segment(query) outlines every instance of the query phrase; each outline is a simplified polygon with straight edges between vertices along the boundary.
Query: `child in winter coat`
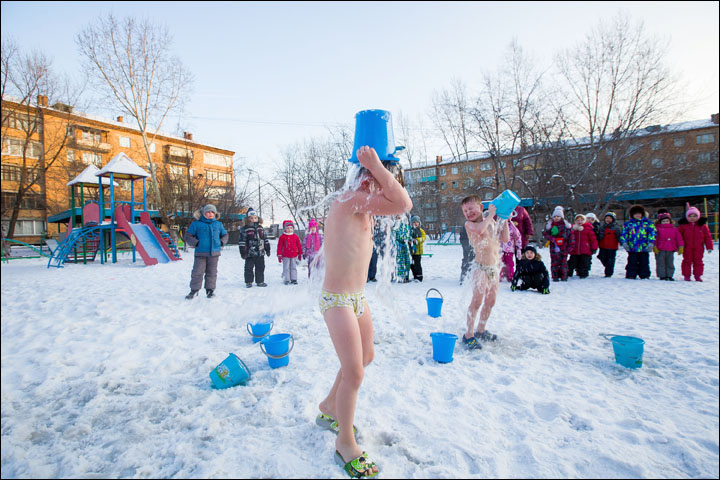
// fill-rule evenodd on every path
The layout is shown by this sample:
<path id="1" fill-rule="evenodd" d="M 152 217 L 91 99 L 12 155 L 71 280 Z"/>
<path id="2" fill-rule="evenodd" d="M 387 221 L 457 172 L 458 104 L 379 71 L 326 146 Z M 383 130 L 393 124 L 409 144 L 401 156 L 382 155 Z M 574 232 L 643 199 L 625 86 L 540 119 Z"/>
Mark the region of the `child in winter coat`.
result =
<path id="1" fill-rule="evenodd" d="M 268 239 L 266 238 L 264 229 L 260 223 L 260 219 L 252 208 L 249 208 L 246 213 L 245 225 L 241 228 L 240 232 L 238 245 L 241 257 L 245 260 L 244 273 L 244 277 L 246 284 L 246 288 L 252 288 L 253 275 L 258 287 L 266 287 L 267 285 L 264 281 L 264 274 L 265 264 L 263 254 L 270 256 L 270 245 Z"/>
<path id="2" fill-rule="evenodd" d="M 505 278 L 511 283 L 513 280 L 515 266 L 514 268 L 515 259 L 520 259 L 522 254 L 522 236 L 518 228 L 514 224 L 511 220 L 508 224 L 510 236 L 510 241 L 501 244 L 502 252 L 502 267 L 500 277 L 500 279 Z"/>
<path id="3" fill-rule="evenodd" d="M 278 240 L 277 251 L 278 261 L 283 264 L 283 272 L 282 274 L 285 285 L 292 284 L 297 286 L 297 271 L 296 267 L 302 258 L 302 247 L 300 239 L 294 232 L 294 227 L 293 222 L 286 219 L 283 223 L 283 233 Z"/>
<path id="4" fill-rule="evenodd" d="M 583 279 L 588 277 L 592 260 L 592 256 L 598 250 L 598 244 L 592 224 L 586 221 L 586 216 L 579 214 L 575 218 L 575 222 L 572 228 L 574 239 L 574 245 L 570 253 L 570 259 L 568 263 L 568 276 L 572 278 L 574 270 L 577 270 L 578 277 Z"/>
<path id="5" fill-rule="evenodd" d="M 673 224 L 671 214 L 667 212 L 663 212 L 658 214 L 656 223 L 657 235 L 656 243 L 654 249 L 656 264 L 656 274 L 661 280 L 672 281 L 675 269 L 674 264 L 674 256 L 675 252 L 682 254 L 684 243 L 682 236 Z"/>
<path id="6" fill-rule="evenodd" d="M 308 276 L 310 278 L 311 270 L 315 265 L 318 262 L 315 260 L 322 245 L 323 239 L 323 235 L 319 233 L 318 224 L 315 219 L 310 219 L 308 223 L 308 232 L 305 237 L 303 243 L 303 254 L 308 262 Z"/>
<path id="7" fill-rule="evenodd" d="M 204 277 L 207 298 L 213 297 L 217 278 L 217 268 L 221 247 L 227 243 L 229 236 L 222 224 L 217 218 L 217 210 L 214 205 L 208 204 L 194 214 L 196 220 L 192 222 L 185 234 L 185 241 L 190 247 L 195 246 L 195 253 L 190 285 L 191 291 L 185 298 L 190 299 L 194 298 L 202 286 Z"/>
<path id="8" fill-rule="evenodd" d="M 544 238 L 549 242 L 550 253 L 551 257 L 551 272 L 553 281 L 567 281 L 568 275 L 568 269 L 567 256 L 574 246 L 574 237 L 572 234 L 572 226 L 565 220 L 563 207 L 557 206 L 553 212 L 552 217 L 547 223 L 543 233 Z"/>
<path id="9" fill-rule="evenodd" d="M 527 245 L 523 250 L 523 257 L 518 261 L 515 273 L 512 280 L 511 291 L 520 290 L 527 290 L 531 288 L 536 288 L 541 294 L 549 294 L 549 277 L 548 272 L 535 247 L 531 245 Z"/>
<path id="10" fill-rule="evenodd" d="M 616 255 L 619 244 L 619 238 L 622 232 L 616 221 L 616 214 L 613 212 L 607 212 L 604 218 L 604 224 L 598 227 L 598 234 L 597 232 L 599 250 L 598 257 L 604 267 L 605 278 L 613 277 Z"/>
<path id="11" fill-rule="evenodd" d="M 704 270 L 704 265 L 702 260 L 705 247 L 708 252 L 713 250 L 713 244 L 706 217 L 700 217 L 700 210 L 687 204 L 687 209 L 685 219 L 680 219 L 678 229 L 684 242 L 683 260 L 681 266 L 681 270 L 685 281 L 690 281 L 691 274 L 694 273 L 695 281 L 702 282 L 701 278 Z"/>
<path id="12" fill-rule="evenodd" d="M 630 219 L 625 223 L 619 240 L 623 247 L 628 253 L 628 258 L 626 268 L 626 278 L 631 279 L 639 278 L 646 279 L 650 278 L 649 256 L 649 252 L 653 250 L 657 235 L 657 231 L 654 225 L 646 216 L 646 211 L 642 205 L 633 205 L 629 211 Z"/>
<path id="13" fill-rule="evenodd" d="M 412 262 L 410 266 L 414 280 L 422 282 L 423 280 L 423 274 L 421 262 L 423 251 L 423 245 L 426 238 L 426 233 L 420 226 L 420 217 L 416 215 L 411 217 L 411 254 Z"/>

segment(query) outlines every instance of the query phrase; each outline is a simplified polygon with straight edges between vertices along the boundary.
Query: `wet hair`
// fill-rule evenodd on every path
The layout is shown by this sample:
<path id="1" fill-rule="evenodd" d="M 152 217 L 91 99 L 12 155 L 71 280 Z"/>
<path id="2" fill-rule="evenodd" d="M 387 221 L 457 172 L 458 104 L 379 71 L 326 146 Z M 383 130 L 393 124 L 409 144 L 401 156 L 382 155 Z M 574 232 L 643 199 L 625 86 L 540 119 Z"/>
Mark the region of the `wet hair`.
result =
<path id="1" fill-rule="evenodd" d="M 461 201 L 461 205 L 464 205 L 471 202 L 475 202 L 482 206 L 482 202 L 479 196 L 474 194 L 473 194 L 466 197 Z"/>
<path id="2" fill-rule="evenodd" d="M 402 187 L 405 187 L 404 176 L 404 172 L 399 162 L 395 162 L 383 161 L 382 163 L 385 168 L 389 171 Z M 362 179 L 364 175 L 374 178 L 369 170 L 364 167 L 361 167 L 358 172 L 356 179 L 358 180 Z"/>

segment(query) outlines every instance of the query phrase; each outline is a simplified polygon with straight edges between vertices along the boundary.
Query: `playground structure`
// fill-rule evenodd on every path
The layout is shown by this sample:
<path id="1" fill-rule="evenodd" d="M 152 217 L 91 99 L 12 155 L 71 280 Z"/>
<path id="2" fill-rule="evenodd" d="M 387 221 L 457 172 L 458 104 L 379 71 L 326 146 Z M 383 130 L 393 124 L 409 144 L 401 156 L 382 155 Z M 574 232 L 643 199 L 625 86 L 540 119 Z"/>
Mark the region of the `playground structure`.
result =
<path id="1" fill-rule="evenodd" d="M 150 175 L 141 168 L 124 153 L 119 153 L 100 171 L 93 165 L 89 166 L 76 178 L 67 183 L 71 190 L 71 206 L 68 228 L 64 236 L 55 247 L 50 240 L 46 240 L 52 253 L 48 262 L 48 268 L 52 266 L 61 268 L 66 261 L 83 262 L 94 261 L 99 252 L 101 265 L 105 263 L 109 251 L 113 263 L 117 263 L 118 234 L 124 235 L 128 240 L 132 253 L 132 261 L 136 262 L 136 251 L 147 266 L 181 260 L 178 249 L 170 236 L 158 230 L 153 223 L 147 208 L 147 195 L 146 180 Z M 118 201 L 115 197 L 115 179 L 130 180 L 130 201 Z M 143 194 L 142 203 L 134 201 L 134 183 L 137 179 L 143 181 Z M 81 225 L 75 226 L 76 199 L 75 190 L 78 186 L 80 191 Z M 84 197 L 85 188 L 98 188 L 98 201 L 92 200 L 85 202 Z M 110 186 L 110 195 L 109 208 L 105 208 L 104 193 L 104 186 Z M 141 206 L 143 210 L 137 210 L 135 206 Z"/>

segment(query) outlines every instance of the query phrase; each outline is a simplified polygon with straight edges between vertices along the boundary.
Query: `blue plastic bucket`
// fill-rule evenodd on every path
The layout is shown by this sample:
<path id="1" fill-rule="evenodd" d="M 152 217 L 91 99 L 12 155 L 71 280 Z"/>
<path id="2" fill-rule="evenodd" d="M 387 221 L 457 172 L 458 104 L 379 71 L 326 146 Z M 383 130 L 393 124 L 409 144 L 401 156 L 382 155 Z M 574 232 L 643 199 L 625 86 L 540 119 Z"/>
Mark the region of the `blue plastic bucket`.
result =
<path id="1" fill-rule="evenodd" d="M 395 146 L 391 113 L 385 110 L 374 109 L 360 111 L 355 116 L 356 123 L 355 128 L 354 143 L 352 155 L 349 161 L 353 163 L 359 163 L 357 156 L 357 150 L 366 145 L 374 148 L 378 156 L 381 161 L 399 162 L 398 158 L 393 155 L 398 152 L 404 149 L 404 146 Z"/>
<path id="2" fill-rule="evenodd" d="M 239 385 L 245 385 L 251 376 L 250 371 L 241 359 L 231 352 L 228 357 L 214 369 L 209 374 L 213 387 L 220 389 L 228 388 Z"/>
<path id="3" fill-rule="evenodd" d="M 456 341 L 459 336 L 449 333 L 435 332 L 430 334 L 432 340 L 433 354 L 433 359 L 440 363 L 449 363 L 453 361 L 453 354 Z"/>
<path id="4" fill-rule="evenodd" d="M 612 343 L 615 359 L 617 363 L 627 368 L 636 369 L 642 367 L 642 360 L 645 342 L 640 338 L 629 336 L 612 336 L 608 339 L 608 335 L 602 335 Z"/>
<path id="5" fill-rule="evenodd" d="M 442 308 L 443 298 L 442 294 L 435 288 L 430 288 L 426 293 L 426 300 L 428 311 L 428 315 L 432 317 L 440 317 Z M 429 293 L 433 290 L 440 294 L 440 298 L 434 297 L 428 297 Z"/>
<path id="6" fill-rule="evenodd" d="M 263 353 L 267 356 L 270 367 L 276 368 L 288 365 L 289 361 L 289 355 L 294 346 L 294 339 L 291 334 L 275 334 L 264 337 L 260 342 L 260 347 Z"/>
<path id="7" fill-rule="evenodd" d="M 512 190 L 505 190 L 491 202 L 496 208 L 496 214 L 499 218 L 506 219 L 510 218 L 514 210 L 520 203 L 520 199 Z"/>
<path id="8" fill-rule="evenodd" d="M 253 339 L 253 343 L 256 343 L 262 340 L 265 336 L 267 336 L 272 329 L 274 325 L 274 321 L 270 320 L 269 322 L 248 323 L 246 327 L 249 333 Z"/>

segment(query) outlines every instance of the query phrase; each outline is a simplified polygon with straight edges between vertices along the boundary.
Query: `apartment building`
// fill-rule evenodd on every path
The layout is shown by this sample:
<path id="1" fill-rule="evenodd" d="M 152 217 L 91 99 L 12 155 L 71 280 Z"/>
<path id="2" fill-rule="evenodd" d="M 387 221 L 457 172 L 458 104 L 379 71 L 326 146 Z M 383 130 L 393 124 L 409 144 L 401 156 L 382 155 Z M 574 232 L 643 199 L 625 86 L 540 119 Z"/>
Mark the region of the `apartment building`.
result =
<path id="1" fill-rule="evenodd" d="M 165 188 L 175 189 L 174 195 L 181 200 L 186 185 L 201 183 L 202 190 L 210 200 L 225 198 L 234 194 L 233 151 L 197 142 L 189 132 L 180 137 L 160 133 L 152 138 L 149 148 L 156 169 L 151 172 L 140 130 L 122 117 L 110 120 L 72 111 L 73 107 L 57 103 L 49 107 L 47 96 L 39 95 L 36 104 L 30 105 L 14 99 L 2 100 L 2 231 L 7 232 L 18 189 L 24 175 L 36 181 L 22 201 L 13 239 L 37 245 L 42 235 L 53 236 L 66 228 L 59 223 L 48 222 L 49 218 L 57 219 L 70 208 L 70 189 L 65 185 L 91 163 L 101 168 L 118 153 L 123 152 L 151 175 L 166 176 Z M 120 180 L 116 193 L 120 200 L 130 200 L 130 182 Z M 178 203 L 177 216 L 190 215 L 190 201 Z M 148 210 L 157 210 L 148 180 Z M 136 201 L 142 201 L 142 191 L 134 191 Z"/>
<path id="2" fill-rule="evenodd" d="M 536 149 L 530 148 L 520 152 L 504 152 L 500 158 L 486 152 L 472 152 L 459 158 L 436 157 L 435 161 L 405 170 L 405 182 L 414 204 L 413 214 L 421 216 L 426 233 L 435 235 L 464 222 L 459 203 L 466 195 L 477 194 L 482 200 L 491 200 L 506 188 L 511 188 L 523 198 L 526 205 L 549 205 L 554 201 L 561 201 L 562 197 L 556 192 L 573 187 L 564 180 L 563 172 L 570 179 L 573 170 L 584 169 L 592 157 L 586 138 L 573 142 L 572 146 Z M 631 176 L 636 172 L 632 190 L 643 191 L 664 189 L 697 185 L 717 185 L 719 180 L 718 167 L 718 139 L 719 135 L 718 114 L 712 114 L 709 119 L 670 124 L 649 126 L 617 142 L 608 141 L 598 155 L 611 157 L 614 149 L 621 149 L 622 155 L 617 155 L 625 166 L 624 174 Z M 595 194 L 604 194 L 602 182 L 592 183 L 592 170 L 583 191 Z M 626 204 L 632 203 L 632 195 L 623 195 Z M 559 161 L 560 150 L 567 157 Z"/>

